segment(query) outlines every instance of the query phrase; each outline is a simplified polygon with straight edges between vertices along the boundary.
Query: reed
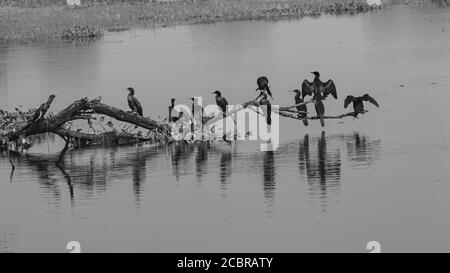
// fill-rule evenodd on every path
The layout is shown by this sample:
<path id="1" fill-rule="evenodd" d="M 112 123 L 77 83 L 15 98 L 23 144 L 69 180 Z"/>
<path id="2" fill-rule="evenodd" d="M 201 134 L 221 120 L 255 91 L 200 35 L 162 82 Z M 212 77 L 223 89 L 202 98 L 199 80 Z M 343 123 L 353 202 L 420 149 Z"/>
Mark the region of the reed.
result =
<path id="1" fill-rule="evenodd" d="M 5 43 L 17 41 L 22 42 L 41 40 L 47 40 L 54 41 L 66 38 L 73 39 L 88 37 L 97 37 L 107 31 L 122 30 L 133 28 L 161 27 L 184 24 L 207 23 L 222 21 L 249 20 L 274 20 L 290 18 L 299 18 L 307 16 L 319 16 L 325 14 L 354 14 L 374 10 L 363 0 L 184 0 L 165 2 L 156 1 L 106 0 L 83 1 L 83 7 L 73 8 L 66 6 L 64 0 L 0 0 L 0 43 Z M 88 30 L 88 34 L 82 32 L 78 35 L 77 30 Z"/>

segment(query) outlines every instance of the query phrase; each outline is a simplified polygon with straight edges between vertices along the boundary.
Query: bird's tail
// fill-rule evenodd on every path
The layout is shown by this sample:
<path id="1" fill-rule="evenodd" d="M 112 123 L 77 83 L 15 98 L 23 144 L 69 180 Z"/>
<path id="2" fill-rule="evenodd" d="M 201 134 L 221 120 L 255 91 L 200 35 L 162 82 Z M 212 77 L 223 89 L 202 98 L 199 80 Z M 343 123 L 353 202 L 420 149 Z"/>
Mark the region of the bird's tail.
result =
<path id="1" fill-rule="evenodd" d="M 325 124 L 323 116 L 320 116 L 320 122 L 322 127 L 325 127 Z"/>
<path id="2" fill-rule="evenodd" d="M 270 97 L 273 99 L 273 97 L 270 89 L 269 86 L 266 86 L 266 90 Z"/>
<path id="3" fill-rule="evenodd" d="M 269 102 L 267 105 L 267 116 L 266 121 L 268 125 L 271 125 L 271 105 Z"/>

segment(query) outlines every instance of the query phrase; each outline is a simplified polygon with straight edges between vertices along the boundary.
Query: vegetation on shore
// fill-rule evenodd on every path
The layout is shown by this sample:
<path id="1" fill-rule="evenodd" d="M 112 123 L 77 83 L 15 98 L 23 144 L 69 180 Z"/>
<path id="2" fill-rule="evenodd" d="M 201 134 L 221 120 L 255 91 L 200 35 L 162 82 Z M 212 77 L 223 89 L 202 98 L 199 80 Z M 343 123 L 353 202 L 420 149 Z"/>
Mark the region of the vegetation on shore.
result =
<path id="1" fill-rule="evenodd" d="M 381 7 L 369 6 L 366 0 L 180 0 L 168 1 L 146 0 L 88 0 L 82 1 L 82 6 L 76 8 L 68 7 L 65 0 L 0 0 L 0 44 L 15 42 L 42 41 L 57 41 L 57 40 L 101 37 L 106 31 L 120 31 L 135 28 L 162 27 L 175 25 L 224 21 L 247 20 L 275 20 L 289 18 L 299 18 L 309 16 L 319 16 L 325 14 L 353 14 L 370 11 Z M 427 0 L 385 0 L 381 8 L 392 4 L 405 3 L 420 3 L 427 2 Z"/>
<path id="2" fill-rule="evenodd" d="M 369 11 L 376 8 L 370 6 L 363 0 L 222 0 L 183 0 L 167 2 L 136 0 L 104 0 L 84 1 L 82 6 L 78 8 L 72 8 L 65 5 L 65 1 L 49 0 L 0 0 L 0 43 L 29 41 L 71 39 L 90 37 L 99 37 L 105 32 L 110 31 L 125 30 L 131 28 L 162 27 L 173 25 L 241 20 L 257 20 L 262 19 L 273 20 L 285 18 L 298 18 L 308 16 L 319 16 L 323 14 L 352 14 Z"/>

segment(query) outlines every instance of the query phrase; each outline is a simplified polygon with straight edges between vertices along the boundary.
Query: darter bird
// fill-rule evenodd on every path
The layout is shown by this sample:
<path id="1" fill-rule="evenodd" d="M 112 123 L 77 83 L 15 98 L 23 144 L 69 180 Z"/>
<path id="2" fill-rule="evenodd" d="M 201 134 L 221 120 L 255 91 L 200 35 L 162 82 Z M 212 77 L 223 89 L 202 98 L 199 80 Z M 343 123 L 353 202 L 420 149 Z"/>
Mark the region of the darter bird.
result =
<path id="1" fill-rule="evenodd" d="M 308 126 L 307 113 L 307 106 L 305 103 L 304 105 L 296 106 L 297 111 L 302 112 L 297 115 L 301 118 L 303 118 L 303 124 L 306 126 Z M 302 97 L 301 91 L 297 89 L 293 90 L 288 92 L 292 92 L 296 94 L 294 98 L 295 100 L 295 104 L 299 104 L 304 102 L 304 96 Z"/>
<path id="2" fill-rule="evenodd" d="M 262 76 L 257 79 L 257 84 L 258 88 L 254 91 L 261 91 L 261 93 L 267 92 L 268 95 L 273 99 L 273 98 L 272 94 L 268 85 L 269 82 L 267 77 L 266 76 Z M 266 97 L 267 99 L 267 94 Z M 260 95 L 261 97 L 261 94 Z"/>
<path id="3" fill-rule="evenodd" d="M 334 83 L 331 79 L 326 82 L 322 82 L 320 79 L 320 73 L 316 71 L 313 72 L 310 72 L 315 76 L 313 81 L 311 82 L 305 79 L 302 84 L 302 89 L 303 99 L 307 95 L 312 95 L 315 102 L 315 109 L 317 114 L 317 118 L 321 120 L 320 121 L 323 128 L 325 125 L 323 117 L 325 112 L 325 108 L 322 101 L 330 94 L 337 100 L 337 93 L 336 88 Z"/>
<path id="4" fill-rule="evenodd" d="M 267 114 L 266 121 L 268 125 L 271 125 L 271 104 L 269 100 L 268 101 L 268 96 L 273 99 L 273 98 L 272 94 L 268 85 L 269 81 L 267 77 L 266 76 L 262 76 L 257 79 L 257 89 L 254 91 L 260 91 L 260 93 L 256 99 L 254 100 L 258 100 L 261 97 L 260 101 L 258 102 L 262 105 L 266 105 L 267 107 Z"/>
<path id="5" fill-rule="evenodd" d="M 142 107 L 140 103 L 136 97 L 134 97 L 135 92 L 134 88 L 130 87 L 126 89 L 129 91 L 128 97 L 127 95 L 128 104 L 132 112 L 136 113 L 140 116 L 143 116 L 143 112 Z"/>
<path id="6" fill-rule="evenodd" d="M 216 90 L 217 91 L 212 92 L 212 94 L 216 94 L 215 99 L 216 103 L 219 107 L 223 113 L 223 116 L 225 119 L 227 108 L 228 103 L 225 97 L 223 97 L 220 91 Z"/>
<path id="7" fill-rule="evenodd" d="M 357 118 L 358 114 L 364 114 L 365 111 L 363 101 L 367 101 L 373 104 L 377 107 L 379 107 L 379 105 L 376 100 L 366 93 L 365 95 L 359 97 L 355 97 L 351 95 L 347 96 L 344 102 L 344 108 L 347 108 L 350 103 L 353 103 L 354 115 L 355 118 Z"/>
<path id="8" fill-rule="evenodd" d="M 216 103 L 219 107 L 223 113 L 223 118 L 226 118 L 227 107 L 228 103 L 226 99 L 222 95 L 220 91 L 216 90 L 217 91 L 212 92 L 212 94 L 216 94 L 215 99 Z M 229 142 L 231 142 L 230 141 L 226 139 L 226 134 L 223 135 L 223 140 Z M 236 122 L 233 118 L 233 121 L 236 125 Z"/>

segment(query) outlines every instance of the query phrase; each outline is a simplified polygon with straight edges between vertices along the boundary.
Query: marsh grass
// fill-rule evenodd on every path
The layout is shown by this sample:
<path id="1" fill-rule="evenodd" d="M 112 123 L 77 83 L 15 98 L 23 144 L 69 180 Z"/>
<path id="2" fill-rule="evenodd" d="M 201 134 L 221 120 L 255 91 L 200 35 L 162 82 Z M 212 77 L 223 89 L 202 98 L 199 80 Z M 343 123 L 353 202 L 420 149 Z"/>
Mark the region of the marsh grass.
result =
<path id="1" fill-rule="evenodd" d="M 18 41 L 59 40 L 63 38 L 64 34 L 78 26 L 91 29 L 97 33 L 122 29 L 152 27 L 163 27 L 171 25 L 241 20 L 257 20 L 261 19 L 274 20 L 286 18 L 298 18 L 308 16 L 319 16 L 325 14 L 353 14 L 372 10 L 364 0 L 182 0 L 169 2 L 118 0 L 104 0 L 84 1 L 84 6 L 77 8 L 71 8 L 64 5 L 65 1 L 51 0 L 0 0 L 0 43 Z M 80 38 L 73 34 L 73 39 Z"/>

